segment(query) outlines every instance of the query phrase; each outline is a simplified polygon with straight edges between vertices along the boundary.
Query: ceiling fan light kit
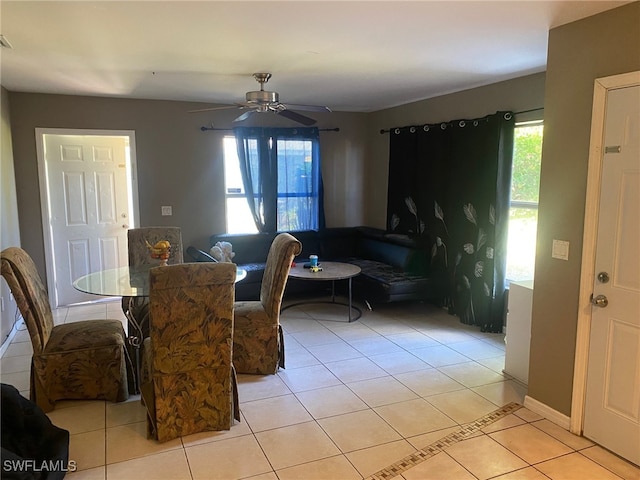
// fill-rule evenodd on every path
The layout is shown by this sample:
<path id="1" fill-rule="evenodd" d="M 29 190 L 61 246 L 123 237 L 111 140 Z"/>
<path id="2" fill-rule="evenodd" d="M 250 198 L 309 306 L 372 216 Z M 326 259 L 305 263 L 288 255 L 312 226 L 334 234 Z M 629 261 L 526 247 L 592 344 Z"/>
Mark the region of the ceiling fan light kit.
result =
<path id="1" fill-rule="evenodd" d="M 253 76 L 260 85 L 260 91 L 250 91 L 246 93 L 246 101 L 249 103 L 265 104 L 274 103 L 279 103 L 279 95 L 277 92 L 265 91 L 264 88 L 264 84 L 268 82 L 272 75 L 269 73 L 254 73 Z"/>
<path id="2" fill-rule="evenodd" d="M 298 123 L 309 126 L 315 124 L 316 120 L 296 112 L 292 110 L 302 110 L 322 112 L 332 112 L 327 106 L 284 104 L 279 101 L 279 94 L 275 92 L 264 90 L 264 84 L 273 76 L 269 73 L 254 73 L 253 76 L 260 85 L 260 90 L 246 92 L 246 103 L 239 103 L 233 106 L 216 107 L 196 110 L 191 111 L 191 113 L 210 111 L 233 108 L 249 109 L 233 121 L 240 122 L 246 120 L 254 113 L 258 113 L 271 112 L 282 116 Z"/>
<path id="3" fill-rule="evenodd" d="M 249 103 L 275 103 L 279 102 L 279 96 L 277 92 L 274 92 L 261 90 L 259 91 L 251 91 L 246 93 L 246 101 Z"/>

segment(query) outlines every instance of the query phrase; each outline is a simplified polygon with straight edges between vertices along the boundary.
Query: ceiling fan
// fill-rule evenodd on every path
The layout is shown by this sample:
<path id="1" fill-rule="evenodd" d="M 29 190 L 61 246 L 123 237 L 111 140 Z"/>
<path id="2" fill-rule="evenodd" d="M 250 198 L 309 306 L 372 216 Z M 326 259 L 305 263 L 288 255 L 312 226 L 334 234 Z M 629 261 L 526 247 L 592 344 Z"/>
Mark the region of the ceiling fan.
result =
<path id="1" fill-rule="evenodd" d="M 227 106 L 208 108 L 190 111 L 189 113 L 193 113 L 236 108 L 248 110 L 234 120 L 234 122 L 240 122 L 247 119 L 256 112 L 269 112 L 277 114 L 304 125 L 312 125 L 316 123 L 316 120 L 296 112 L 294 110 L 312 111 L 321 112 L 332 112 L 327 106 L 323 106 L 292 104 L 284 104 L 279 101 L 279 94 L 275 92 L 264 90 L 264 85 L 273 76 L 269 73 L 254 73 L 253 76 L 260 85 L 260 91 L 250 91 L 246 93 L 246 102 Z"/>

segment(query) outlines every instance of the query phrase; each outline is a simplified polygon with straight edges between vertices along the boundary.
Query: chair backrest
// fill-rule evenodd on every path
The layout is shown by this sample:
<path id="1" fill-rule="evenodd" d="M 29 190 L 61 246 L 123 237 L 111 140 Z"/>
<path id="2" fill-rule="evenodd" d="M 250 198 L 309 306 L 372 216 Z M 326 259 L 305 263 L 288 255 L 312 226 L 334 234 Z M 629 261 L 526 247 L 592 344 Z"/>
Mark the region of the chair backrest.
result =
<path id="1" fill-rule="evenodd" d="M 128 229 L 128 250 L 129 266 L 156 265 L 160 262 L 155 259 L 151 258 L 147 243 L 154 245 L 159 241 L 163 240 L 167 240 L 171 245 L 170 255 L 168 260 L 168 264 L 174 264 L 183 263 L 183 247 L 180 227 L 143 227 Z"/>
<path id="2" fill-rule="evenodd" d="M 152 268 L 150 272 L 150 333 L 152 348 L 152 363 L 154 374 L 173 374 L 218 365 L 231 367 L 232 353 L 233 313 L 235 295 L 235 287 L 236 265 L 231 263 L 188 263 Z"/>
<path id="3" fill-rule="evenodd" d="M 30 335 L 34 353 L 38 354 L 42 352 L 48 341 L 54 326 L 53 317 L 47 291 L 37 271 L 35 264 L 27 252 L 18 247 L 8 247 L 0 253 L 1 263 L 1 273 L 7 282 L 25 322 Z"/>
<path id="4" fill-rule="evenodd" d="M 260 296 L 260 300 L 266 313 L 272 318 L 278 317 L 287 280 L 294 257 L 302 252 L 302 243 L 289 233 L 280 233 L 274 239 L 270 247 L 268 254 L 261 286 Z"/>

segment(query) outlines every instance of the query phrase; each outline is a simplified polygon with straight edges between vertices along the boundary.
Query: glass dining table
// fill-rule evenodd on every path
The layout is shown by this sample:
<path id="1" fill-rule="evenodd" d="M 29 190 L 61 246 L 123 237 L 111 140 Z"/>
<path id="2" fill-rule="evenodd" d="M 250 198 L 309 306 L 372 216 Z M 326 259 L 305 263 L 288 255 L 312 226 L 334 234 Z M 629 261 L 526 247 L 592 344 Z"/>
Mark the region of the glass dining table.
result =
<path id="1" fill-rule="evenodd" d="M 73 282 L 74 288 L 85 293 L 103 296 L 138 297 L 149 297 L 149 270 L 156 265 L 146 265 L 141 267 L 130 267 L 128 266 L 104 270 L 84 275 Z M 238 268 L 236 276 L 236 282 L 240 281 L 245 278 L 247 274 L 244 269 Z"/>
<path id="2" fill-rule="evenodd" d="M 127 266 L 103 270 L 91 273 L 78 278 L 73 283 L 74 288 L 82 292 L 107 297 L 123 297 L 129 302 L 128 308 L 124 308 L 128 323 L 128 342 L 134 350 L 134 380 L 136 393 L 139 392 L 140 366 L 140 349 L 143 339 L 144 326 L 148 321 L 148 309 L 134 308 L 134 303 L 140 305 L 142 299 L 149 296 L 149 270 L 158 265 L 145 265 L 138 267 L 131 267 Z M 235 279 L 236 283 L 246 277 L 247 273 L 244 269 L 238 268 Z M 141 318 L 136 317 L 138 312 L 143 312 Z"/>

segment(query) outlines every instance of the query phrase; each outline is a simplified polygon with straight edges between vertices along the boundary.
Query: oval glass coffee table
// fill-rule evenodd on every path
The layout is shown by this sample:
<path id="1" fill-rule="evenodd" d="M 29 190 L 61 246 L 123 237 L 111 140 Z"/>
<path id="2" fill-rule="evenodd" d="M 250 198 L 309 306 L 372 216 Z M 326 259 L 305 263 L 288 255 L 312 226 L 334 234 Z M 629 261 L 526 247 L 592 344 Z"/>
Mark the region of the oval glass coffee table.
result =
<path id="1" fill-rule="evenodd" d="M 327 261 L 319 264 L 322 270 L 317 272 L 313 272 L 308 268 L 304 268 L 302 263 L 298 263 L 290 268 L 289 277 L 302 280 L 315 281 L 332 281 L 331 297 L 331 301 L 318 301 L 312 300 L 286 305 L 282 310 L 308 303 L 329 303 L 348 306 L 348 321 L 351 322 L 359 319 L 362 313 L 360 308 L 352 305 L 352 278 L 360 274 L 362 269 L 359 266 L 347 263 L 339 262 L 331 262 Z M 337 302 L 335 296 L 335 280 L 348 280 L 348 304 Z M 352 311 L 356 311 L 356 316 L 352 315 Z"/>

